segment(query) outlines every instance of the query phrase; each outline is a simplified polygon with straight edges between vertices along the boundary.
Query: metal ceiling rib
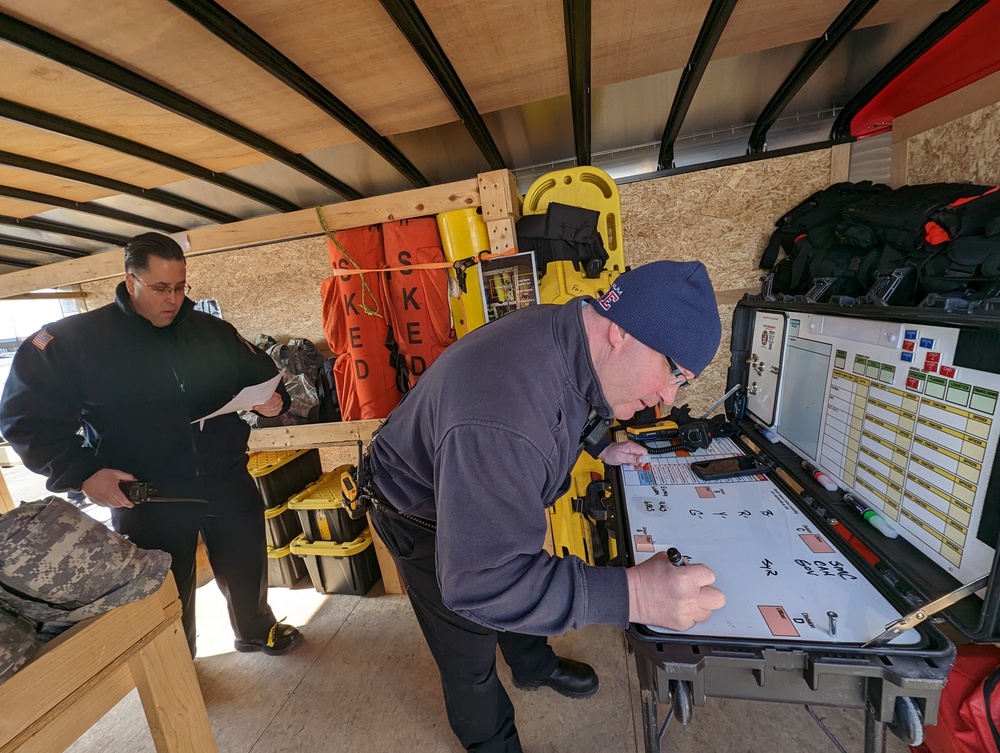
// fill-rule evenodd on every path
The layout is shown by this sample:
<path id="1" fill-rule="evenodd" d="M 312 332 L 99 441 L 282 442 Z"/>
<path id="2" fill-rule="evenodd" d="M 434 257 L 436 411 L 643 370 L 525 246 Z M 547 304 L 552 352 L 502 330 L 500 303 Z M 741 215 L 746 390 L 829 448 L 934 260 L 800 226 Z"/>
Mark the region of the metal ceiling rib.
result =
<path id="1" fill-rule="evenodd" d="M 572 106 L 574 138 L 577 166 L 591 165 L 591 0 L 564 0 L 564 6 L 566 45 L 569 70 L 570 99 Z"/>
<path id="2" fill-rule="evenodd" d="M 4 246 L 48 253 L 67 258 L 80 258 L 89 255 L 88 252 L 70 247 L 2 235 L 0 235 L 0 246 Z"/>
<path id="3" fill-rule="evenodd" d="M 382 5 L 418 55 L 452 105 L 490 166 L 494 170 L 507 167 L 488 129 L 455 70 L 420 11 L 412 0 L 379 0 Z"/>
<path id="4" fill-rule="evenodd" d="M 302 157 L 253 131 L 134 72 L 6 14 L 0 13 L 0 37 L 13 44 L 53 60 L 188 119 L 232 138 L 304 174 L 348 199 L 361 198 L 361 194 L 354 189 Z"/>
<path id="5" fill-rule="evenodd" d="M 105 233 L 49 220 L 38 218 L 19 218 L 0 215 L 0 225 L 5 225 L 61 234 L 68 236 L 92 240 L 109 245 L 124 245 L 130 239 L 124 236 Z"/>
<path id="6" fill-rule="evenodd" d="M 196 164 L 159 150 L 108 132 L 29 107 L 0 97 L 0 117 L 47 130 L 114 150 L 163 166 L 222 187 L 248 197 L 282 212 L 295 211 L 300 207 L 265 190 L 204 168 Z"/>
<path id="7" fill-rule="evenodd" d="M 831 130 L 831 138 L 851 138 L 851 122 L 861 109 L 917 59 L 990 0 L 961 0 L 948 11 L 938 16 L 930 26 L 876 74 L 847 104 L 839 114 Z"/>
<path id="8" fill-rule="evenodd" d="M 22 269 L 27 269 L 39 267 L 41 264 L 37 262 L 32 262 L 10 258 L 4 256 L 0 256 L 0 264 L 7 265 Z"/>
<path id="9" fill-rule="evenodd" d="M 237 18 L 212 0 L 168 0 L 174 5 L 242 54 L 260 66 L 338 121 L 392 165 L 416 187 L 425 187 L 430 184 L 405 155 L 327 89 Z"/>
<path id="10" fill-rule="evenodd" d="M 813 42 L 797 65 L 779 87 L 757 118 L 749 140 L 749 153 L 763 152 L 766 147 L 767 132 L 797 93 L 808 80 L 844 39 L 880 0 L 852 0 L 821 37 Z"/>
<path id="11" fill-rule="evenodd" d="M 730 16 L 738 0 L 713 0 L 680 80 L 661 140 L 658 162 L 658 169 L 663 170 L 673 166 L 674 158 L 674 145 L 699 84 Z"/>
<path id="12" fill-rule="evenodd" d="M 576 163 L 600 166 L 617 179 L 658 169 L 665 155 L 680 171 L 746 155 L 748 141 L 774 153 L 824 141 L 839 109 L 955 0 L 732 0 L 493 0 L 489 5 L 452 0 L 143 0 L 2 0 L 0 39 L 9 28 L 8 13 L 63 55 L 47 55 L 36 46 L 0 43 L 0 147 L 0 229 L 14 240 L 76 247 L 79 254 L 153 225 L 167 232 L 338 200 L 327 184 L 194 116 L 206 111 L 259 137 L 366 196 L 469 177 L 489 167 L 516 167 L 519 181 Z M 48 252 L 5 250 L 0 253 L 22 265 L 55 260 Z M 179 100 L 201 110 L 184 113 L 172 106 Z"/>
<path id="13" fill-rule="evenodd" d="M 238 221 L 238 217 L 158 189 L 148 189 L 92 173 L 37 159 L 5 151 L 0 151 L 0 164 L 60 177 L 75 181 L 106 188 L 120 193 L 139 197 L 220 223 Z"/>
<path id="14" fill-rule="evenodd" d="M 6 186 L 0 185 L 0 195 L 24 201 L 65 208 L 84 213 L 91 214 L 126 223 L 154 229 L 169 233 L 182 232 L 186 228 L 110 208 L 91 202 L 79 202 L 52 195 Z"/>

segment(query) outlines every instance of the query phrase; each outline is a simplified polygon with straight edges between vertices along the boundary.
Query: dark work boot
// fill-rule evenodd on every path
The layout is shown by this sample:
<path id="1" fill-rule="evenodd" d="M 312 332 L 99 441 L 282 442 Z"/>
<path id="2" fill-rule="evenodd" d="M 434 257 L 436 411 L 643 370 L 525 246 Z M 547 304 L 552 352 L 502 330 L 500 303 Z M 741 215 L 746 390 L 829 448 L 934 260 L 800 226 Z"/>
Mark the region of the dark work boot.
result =
<path id="1" fill-rule="evenodd" d="M 536 680 L 523 682 L 513 678 L 514 686 L 521 690 L 532 691 L 544 687 L 548 687 L 569 698 L 580 699 L 589 697 L 595 694 L 599 688 L 599 679 L 592 667 L 584 663 L 559 657 L 557 667 L 549 677 Z"/>

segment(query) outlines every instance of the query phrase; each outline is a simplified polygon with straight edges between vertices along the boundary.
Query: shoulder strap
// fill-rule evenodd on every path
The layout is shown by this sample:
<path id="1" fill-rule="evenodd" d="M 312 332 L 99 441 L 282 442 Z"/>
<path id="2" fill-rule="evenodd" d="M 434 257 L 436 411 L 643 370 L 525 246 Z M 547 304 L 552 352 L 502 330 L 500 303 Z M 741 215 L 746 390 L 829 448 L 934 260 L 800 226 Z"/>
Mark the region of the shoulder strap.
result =
<path id="1" fill-rule="evenodd" d="M 763 253 L 759 262 L 759 268 L 769 270 L 773 268 L 777 260 L 781 244 L 781 230 L 777 229 L 773 233 Z"/>

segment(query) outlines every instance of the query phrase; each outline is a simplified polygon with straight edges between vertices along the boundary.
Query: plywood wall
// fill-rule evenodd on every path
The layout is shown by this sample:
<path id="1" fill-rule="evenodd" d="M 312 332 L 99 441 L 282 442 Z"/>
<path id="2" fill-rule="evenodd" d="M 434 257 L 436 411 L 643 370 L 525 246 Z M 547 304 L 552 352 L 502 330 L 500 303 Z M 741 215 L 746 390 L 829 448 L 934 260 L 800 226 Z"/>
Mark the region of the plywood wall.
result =
<path id="1" fill-rule="evenodd" d="M 971 182 L 989 185 L 1000 185 L 1000 101 L 957 119 L 908 138 L 906 182 L 912 184 L 938 182 Z"/>
<path id="2" fill-rule="evenodd" d="M 722 299 L 723 343 L 720 354 L 694 387 L 687 389 L 683 400 L 702 410 L 724 391 L 732 304 L 747 289 L 759 289 L 758 260 L 779 215 L 830 182 L 830 152 L 825 150 L 629 184 L 620 186 L 626 263 L 634 266 L 658 259 L 703 260 Z M 292 337 L 308 337 L 322 350 L 328 350 L 321 326 L 319 289 L 321 281 L 330 273 L 324 238 L 315 238 L 190 258 L 188 276 L 193 298 L 216 297 L 226 318 L 249 340 L 263 332 L 282 340 Z M 89 309 L 111 301 L 118 279 L 85 284 Z"/>
<path id="3" fill-rule="evenodd" d="M 659 259 L 704 261 L 719 295 L 724 334 L 720 353 L 698 381 L 679 396 L 678 403 L 688 402 L 698 414 L 725 391 L 732 308 L 744 290 L 759 290 L 758 261 L 778 217 L 812 193 L 831 183 L 831 151 L 823 150 L 692 173 L 620 185 L 626 263 L 633 266 Z M 263 332 L 283 340 L 294 336 L 310 338 L 323 350 L 327 349 L 321 326 L 319 287 L 329 270 L 324 238 L 315 238 L 191 258 L 188 275 L 196 297 L 217 297 L 225 316 L 249 339 Z M 908 139 L 908 182 L 915 183 L 939 181 L 971 181 L 1000 185 L 1000 102 Z M 117 279 L 84 285 L 90 309 L 111 300 Z M 326 468 L 351 459 L 335 452 L 323 460 Z"/>
<path id="4" fill-rule="evenodd" d="M 628 184 L 620 186 L 626 264 L 634 266 L 656 260 L 700 260 L 705 264 L 721 301 L 720 310 L 724 334 L 719 354 L 693 386 L 686 388 L 678 397 L 678 403 L 688 402 L 695 413 L 700 413 L 725 392 L 733 304 L 745 289 L 759 290 L 761 272 L 757 263 L 774 228 L 775 220 L 816 191 L 830 185 L 831 151 L 824 150 Z M 684 326 L 682 322 L 665 326 Z"/>
<path id="5" fill-rule="evenodd" d="M 193 257 L 188 260 L 188 281 L 192 286 L 192 299 L 214 298 L 219 301 L 223 314 L 249 340 L 265 332 L 282 342 L 293 337 L 304 337 L 313 341 L 321 351 L 328 351 L 322 328 L 320 312 L 320 283 L 331 272 L 324 239 L 320 237 Z M 83 285 L 83 290 L 89 294 L 87 301 L 88 309 L 112 301 L 115 287 L 122 277 Z"/>

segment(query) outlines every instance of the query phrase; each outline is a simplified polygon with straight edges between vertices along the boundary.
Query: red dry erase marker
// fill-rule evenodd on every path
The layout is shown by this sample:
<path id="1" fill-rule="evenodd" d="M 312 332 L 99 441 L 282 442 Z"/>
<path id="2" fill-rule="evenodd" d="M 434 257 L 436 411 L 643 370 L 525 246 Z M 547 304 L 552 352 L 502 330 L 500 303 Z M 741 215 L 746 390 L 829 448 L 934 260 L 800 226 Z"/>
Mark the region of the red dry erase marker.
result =
<path id="1" fill-rule="evenodd" d="M 838 485 L 826 474 L 819 470 L 814 468 L 806 461 L 801 461 L 801 467 L 811 474 L 816 481 L 827 490 L 832 492 L 838 490 Z"/>

